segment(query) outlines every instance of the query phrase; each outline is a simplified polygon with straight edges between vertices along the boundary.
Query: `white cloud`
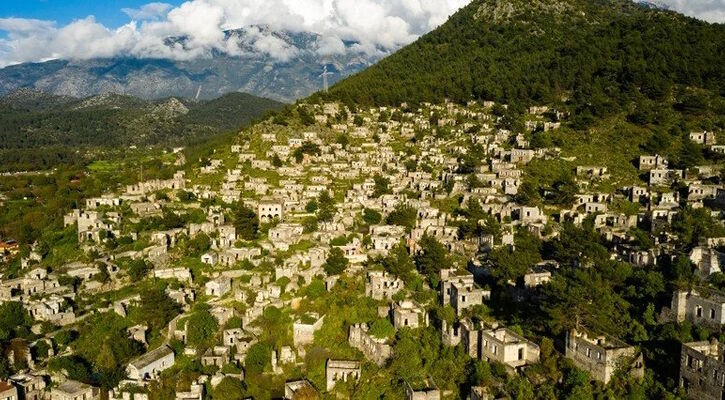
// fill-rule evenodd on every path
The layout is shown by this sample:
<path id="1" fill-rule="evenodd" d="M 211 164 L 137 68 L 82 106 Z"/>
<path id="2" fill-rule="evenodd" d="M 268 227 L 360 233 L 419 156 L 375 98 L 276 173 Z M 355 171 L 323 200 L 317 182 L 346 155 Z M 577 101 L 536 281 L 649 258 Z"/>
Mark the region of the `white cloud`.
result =
<path id="1" fill-rule="evenodd" d="M 330 36 L 326 36 L 321 39 L 319 43 L 319 47 L 316 52 L 322 56 L 328 56 L 342 54 L 346 51 L 346 47 L 342 40 L 337 37 Z"/>
<path id="2" fill-rule="evenodd" d="M 127 8 L 121 9 L 133 21 L 117 29 L 108 29 L 90 16 L 60 27 L 52 21 L 11 18 L 0 18 L 0 30 L 7 32 L 6 38 L 0 40 L 0 66 L 17 63 L 60 58 L 80 59 L 118 55 L 156 58 L 187 59 L 209 56 L 213 50 L 241 56 L 238 38 L 227 36 L 223 31 L 255 25 L 269 26 L 273 30 L 285 29 L 295 32 L 314 32 L 322 35 L 317 50 L 322 57 L 349 51 L 379 53 L 381 48 L 392 50 L 409 43 L 437 26 L 471 0 L 189 0 L 177 7 L 161 2 L 150 3 L 136 9 Z M 296 56 L 299 50 L 276 37 L 250 30 L 245 45 L 283 62 Z M 171 37 L 183 39 L 170 46 L 167 39 Z M 343 41 L 357 42 L 352 48 L 346 48 Z"/>
<path id="3" fill-rule="evenodd" d="M 214 50 L 243 57 L 237 37 L 225 35 L 225 30 L 258 25 L 268 26 L 273 30 L 285 29 L 295 32 L 316 32 L 323 36 L 317 47 L 318 54 L 324 57 L 349 51 L 380 54 L 382 49 L 393 50 L 409 43 L 442 23 L 457 10 L 467 4 L 471 0 L 189 0 L 177 7 L 161 2 L 149 3 L 137 9 L 122 9 L 132 20 L 118 29 L 109 29 L 89 16 L 59 27 L 55 22 L 17 18 L 0 18 L 0 30 L 6 33 L 5 38 L 0 38 L 0 67 L 10 64 L 59 58 L 81 59 L 116 55 L 184 60 L 209 56 Z M 725 0 L 661 0 L 671 8 L 712 22 L 725 22 Z M 244 40 L 245 46 L 267 54 L 283 62 L 292 59 L 299 51 L 278 38 L 252 30 Z M 184 38 L 170 45 L 167 38 Z M 356 42 L 347 48 L 342 41 Z"/>
<path id="4" fill-rule="evenodd" d="M 137 9 L 129 8 L 122 8 L 121 12 L 122 11 L 134 20 L 149 20 L 158 19 L 166 15 L 173 6 L 167 3 L 153 2 L 154 3 L 149 3 Z"/>
<path id="5" fill-rule="evenodd" d="M 654 3 L 663 5 L 670 9 L 710 22 L 717 23 L 725 23 L 725 0 L 660 0 Z"/>

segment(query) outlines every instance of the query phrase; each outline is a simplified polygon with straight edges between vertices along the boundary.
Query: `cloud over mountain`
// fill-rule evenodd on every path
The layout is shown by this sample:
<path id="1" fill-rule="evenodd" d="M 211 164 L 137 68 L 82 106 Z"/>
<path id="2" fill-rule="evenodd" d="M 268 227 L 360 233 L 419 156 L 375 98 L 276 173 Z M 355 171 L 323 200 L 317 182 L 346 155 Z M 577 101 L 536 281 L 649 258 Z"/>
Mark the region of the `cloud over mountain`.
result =
<path id="1" fill-rule="evenodd" d="M 85 59 L 101 57 L 125 56 L 185 60 L 209 56 L 215 52 L 244 56 L 236 36 L 224 34 L 228 30 L 254 25 L 268 26 L 272 29 L 296 32 L 316 32 L 324 37 L 318 51 L 321 56 L 348 51 L 372 54 L 384 49 L 392 50 L 409 43 L 442 23 L 468 0 L 192 0 L 175 7 L 161 2 L 150 3 L 136 9 L 126 8 L 121 10 L 132 19 L 127 24 L 115 29 L 103 26 L 91 15 L 59 27 L 55 22 L 17 18 L 0 18 L 0 30 L 7 32 L 6 38 L 0 39 L 0 66 L 18 63 L 54 59 Z M 296 49 L 266 34 L 253 43 L 255 48 L 282 62 L 294 57 Z M 345 46 L 344 42 L 355 42 L 356 46 Z M 168 38 L 184 38 L 172 42 Z"/>
<path id="2" fill-rule="evenodd" d="M 717 23 L 725 23 L 725 0 L 661 0 L 658 2 L 666 6 L 670 9 L 710 22 Z"/>

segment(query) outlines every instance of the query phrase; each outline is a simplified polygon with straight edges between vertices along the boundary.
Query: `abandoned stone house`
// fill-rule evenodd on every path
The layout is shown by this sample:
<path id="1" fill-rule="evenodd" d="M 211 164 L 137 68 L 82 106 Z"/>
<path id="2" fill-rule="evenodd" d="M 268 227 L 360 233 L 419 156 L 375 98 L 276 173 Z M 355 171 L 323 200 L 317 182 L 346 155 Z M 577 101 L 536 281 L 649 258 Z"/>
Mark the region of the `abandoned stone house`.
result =
<path id="1" fill-rule="evenodd" d="M 237 239 L 235 227 L 231 225 L 223 225 L 218 227 L 218 247 L 223 248 L 228 248 L 233 246 Z"/>
<path id="2" fill-rule="evenodd" d="M 416 382 L 414 385 L 409 382 L 405 382 L 406 400 L 441 400 L 441 392 L 429 379 L 425 379 L 420 382 Z"/>
<path id="3" fill-rule="evenodd" d="M 156 202 L 139 202 L 137 203 L 132 203 L 130 206 L 131 211 L 138 216 L 145 217 L 157 215 L 161 215 L 162 211 L 161 204 Z"/>
<path id="4" fill-rule="evenodd" d="M 285 383 L 284 390 L 284 400 L 292 400 L 298 398 L 304 398 L 301 396 L 312 396 L 313 399 L 319 398 L 319 394 L 312 384 L 308 381 L 303 379 L 304 380 L 289 381 Z"/>
<path id="5" fill-rule="evenodd" d="M 645 201 L 649 198 L 649 191 L 647 188 L 638 186 L 631 186 L 633 187 L 624 188 L 629 197 L 629 201 L 633 202 L 638 203 Z"/>
<path id="6" fill-rule="evenodd" d="M 689 135 L 690 140 L 698 144 L 707 145 L 713 145 L 717 142 L 715 133 L 708 131 L 703 131 L 699 132 L 691 132 Z"/>
<path id="7" fill-rule="evenodd" d="M 666 158 L 659 155 L 649 156 L 645 155 L 641 155 L 639 158 L 638 167 L 640 171 L 646 170 L 657 169 L 668 169 L 669 164 Z"/>
<path id="8" fill-rule="evenodd" d="M 705 279 L 714 273 L 721 272 L 725 266 L 725 253 L 722 253 L 715 249 L 707 246 L 697 246 L 690 251 L 689 256 L 690 261 L 695 265 L 695 269 L 698 275 Z"/>
<path id="9" fill-rule="evenodd" d="M 539 346 L 520 335 L 505 327 L 500 327 L 495 324 L 492 328 L 477 327 L 469 318 L 461 320 L 460 329 L 461 342 L 468 355 L 473 358 L 500 362 L 512 369 L 516 369 L 525 365 L 538 362 L 540 353 Z"/>
<path id="10" fill-rule="evenodd" d="M 367 297 L 370 297 L 376 300 L 390 299 L 404 287 L 404 284 L 402 280 L 383 271 L 368 271 L 365 287 L 365 293 Z"/>
<path id="11" fill-rule="evenodd" d="M 700 201 L 706 199 L 714 199 L 716 195 L 719 188 L 717 185 L 689 184 L 688 189 L 687 202 L 695 202 Z"/>
<path id="12" fill-rule="evenodd" d="M 76 319 L 75 314 L 72 309 L 66 305 L 65 299 L 57 296 L 52 296 L 49 298 L 37 301 L 33 301 L 24 305 L 30 315 L 38 321 L 46 321 L 63 326 L 73 323 Z"/>
<path id="13" fill-rule="evenodd" d="M 10 377 L 10 381 L 17 389 L 18 396 L 13 400 L 42 400 L 46 398 L 46 382 L 43 376 L 31 373 L 20 373 Z M 2 399 L 2 395 L 0 395 L 0 399 Z"/>
<path id="14" fill-rule="evenodd" d="M 304 230 L 304 228 L 301 224 L 293 223 L 281 223 L 276 226 L 269 229 L 268 236 L 270 241 L 277 247 L 285 247 L 281 245 L 288 245 L 296 244 L 300 240 Z"/>
<path id="15" fill-rule="evenodd" d="M 365 324 L 354 324 L 349 327 L 348 342 L 351 347 L 355 348 L 361 351 L 366 358 L 379 366 L 384 366 L 392 356 L 392 348 L 386 339 L 378 338 L 374 337 L 368 333 L 368 326 Z"/>
<path id="16" fill-rule="evenodd" d="M 550 271 L 540 267 L 533 267 L 524 275 L 523 280 L 524 287 L 528 288 L 532 288 L 548 283 L 551 279 L 552 275 Z"/>
<path id="17" fill-rule="evenodd" d="M 153 276 L 158 279 L 176 279 L 182 281 L 186 281 L 190 282 L 192 279 L 191 271 L 187 268 L 179 267 L 174 268 L 170 268 L 154 269 Z"/>
<path id="18" fill-rule="evenodd" d="M 676 169 L 656 168 L 649 171 L 649 181 L 648 181 L 650 185 L 669 185 L 672 181 L 676 181 L 684 179 L 684 171 Z"/>
<path id="19" fill-rule="evenodd" d="M 184 171 L 177 171 L 172 179 L 164 180 L 159 180 L 159 179 L 141 182 L 131 185 L 127 185 L 126 190 L 126 194 L 131 195 L 141 195 L 166 189 L 173 190 L 184 189 L 185 187 Z"/>
<path id="20" fill-rule="evenodd" d="M 221 368 L 229 362 L 230 356 L 230 348 L 226 346 L 215 346 L 210 348 L 203 354 L 201 358 L 201 362 L 203 366 L 215 366 Z"/>
<path id="21" fill-rule="evenodd" d="M 267 223 L 273 221 L 275 218 L 279 220 L 283 220 L 284 212 L 284 201 L 272 199 L 264 199 L 259 202 L 257 209 L 257 215 L 261 223 Z"/>
<path id="22" fill-rule="evenodd" d="M 210 311 L 211 315 L 217 320 L 220 326 L 223 326 L 230 319 L 236 314 L 233 308 L 218 305 L 213 307 Z"/>
<path id="23" fill-rule="evenodd" d="M 575 171 L 577 177 L 588 179 L 605 179 L 609 177 L 608 170 L 606 167 L 592 166 L 577 166 Z"/>
<path id="24" fill-rule="evenodd" d="M 474 277 L 470 272 L 453 269 L 444 269 L 440 271 L 440 292 L 441 300 L 443 305 L 451 305 L 460 317 L 464 310 L 477 305 L 483 304 L 484 299 L 490 298 L 490 291 L 482 289 L 475 284 Z"/>
<path id="25" fill-rule="evenodd" d="M 625 368 L 635 377 L 641 377 L 644 373 L 644 364 L 642 356 L 635 347 L 629 345 L 617 339 L 606 337 L 602 335 L 591 338 L 585 333 L 573 329 L 566 333 L 565 356 L 573 361 L 574 365 L 589 372 L 593 378 L 607 384 L 618 369 Z"/>
<path id="26" fill-rule="evenodd" d="M 680 360 L 680 375 L 679 386 L 684 388 L 689 398 L 707 400 L 722 400 L 725 396 L 725 362 L 723 356 L 723 345 L 713 338 L 711 341 L 691 342 L 682 344 Z"/>
<path id="27" fill-rule="evenodd" d="M 225 346 L 234 347 L 247 336 L 242 328 L 232 328 L 230 329 L 226 329 L 223 331 L 222 342 Z"/>
<path id="28" fill-rule="evenodd" d="M 202 400 L 204 395 L 204 381 L 202 376 L 190 385 L 190 386 L 188 391 L 176 390 L 175 395 L 175 400 Z"/>
<path id="29" fill-rule="evenodd" d="M 90 210 L 94 210 L 99 207 L 104 206 L 109 207 L 113 207 L 120 206 L 122 202 L 121 198 L 113 196 L 101 196 L 103 197 L 89 198 L 85 200 L 86 209 Z"/>
<path id="30" fill-rule="evenodd" d="M 489 290 L 481 288 L 474 284 L 469 284 L 458 282 L 454 282 L 450 284 L 450 304 L 454 309 L 458 316 L 462 315 L 463 311 L 472 307 L 483 304 L 484 299 L 489 299 L 491 294 Z"/>
<path id="31" fill-rule="evenodd" d="M 304 317 L 297 320 L 293 323 L 293 341 L 296 347 L 312 343 L 314 340 L 314 333 L 320 329 L 324 321 L 324 316 L 320 317 L 316 314 L 309 314 L 306 319 Z"/>
<path id="32" fill-rule="evenodd" d="M 393 324 L 396 329 L 405 328 L 415 329 L 419 327 L 428 326 L 429 322 L 427 312 L 425 308 L 416 303 L 411 300 L 405 300 L 395 303 L 392 309 L 392 320 Z"/>
<path id="33" fill-rule="evenodd" d="M 359 238 L 355 237 L 350 242 L 344 245 L 333 247 L 339 248 L 348 261 L 352 264 L 360 264 L 365 262 L 369 258 Z"/>
<path id="34" fill-rule="evenodd" d="M 528 149 L 515 149 L 517 148 L 511 150 L 510 157 L 510 161 L 513 163 L 527 164 L 534 159 L 535 155 L 534 150 Z"/>
<path id="35" fill-rule="evenodd" d="M 374 225 L 370 227 L 371 246 L 372 253 L 385 256 L 392 248 L 396 246 L 405 235 L 404 227 L 393 225 Z"/>
<path id="36" fill-rule="evenodd" d="M 13 384 L 4 381 L 0 381 L 0 400 L 19 400 L 17 388 Z"/>
<path id="37" fill-rule="evenodd" d="M 101 230 L 110 231 L 114 228 L 109 224 L 105 223 L 101 217 L 100 213 L 96 211 L 92 211 L 76 212 L 74 209 L 73 217 L 69 217 L 67 221 L 71 221 L 74 217 L 77 227 L 78 241 L 82 243 L 88 241 L 100 242 L 101 238 Z"/>
<path id="38" fill-rule="evenodd" d="M 617 245 L 614 250 L 619 259 L 623 260 L 637 266 L 644 267 L 657 265 L 657 258 L 655 252 L 652 250 L 644 250 L 639 248 L 639 247 L 627 245 Z"/>
<path id="39" fill-rule="evenodd" d="M 245 260 L 252 260 L 257 257 L 261 256 L 262 253 L 260 248 L 227 248 L 217 254 L 216 262 L 221 265 L 226 266 L 231 266 L 238 262 Z"/>
<path id="40" fill-rule="evenodd" d="M 100 391 L 98 388 L 73 380 L 66 380 L 58 385 L 58 386 L 51 389 L 51 400 L 96 400 L 100 398 Z"/>
<path id="41" fill-rule="evenodd" d="M 221 276 L 210 281 L 205 284 L 205 293 L 207 296 L 218 297 L 222 297 L 231 290 L 231 279 L 225 276 Z"/>
<path id="42" fill-rule="evenodd" d="M 328 359 L 326 365 L 326 389 L 328 392 L 332 390 L 338 381 L 349 382 L 354 382 L 359 380 L 361 376 L 361 365 L 359 361 L 354 361 L 336 360 Z"/>
<path id="43" fill-rule="evenodd" d="M 471 388 L 468 400 L 490 400 L 493 398 L 490 392 L 488 387 L 484 386 L 473 386 Z"/>
<path id="44" fill-rule="evenodd" d="M 152 350 L 130 362 L 126 369 L 129 379 L 136 380 L 150 380 L 158 378 L 161 372 L 174 365 L 174 352 L 168 345 L 163 345 L 153 350 Z"/>
<path id="45" fill-rule="evenodd" d="M 546 215 L 537 207 L 533 207 L 522 206 L 513 209 L 511 215 L 513 219 L 526 223 L 533 223 L 537 222 L 546 223 Z"/>
<path id="46" fill-rule="evenodd" d="M 212 266 L 216 265 L 218 261 L 218 254 L 213 252 L 209 252 L 204 254 L 201 256 L 201 262 Z"/>
<path id="47" fill-rule="evenodd" d="M 725 322 L 725 296 L 718 294 L 712 294 L 708 296 L 703 296 L 693 290 L 691 291 L 676 291 L 673 295 L 671 305 L 671 310 L 676 321 L 681 322 L 686 320 L 694 324 L 700 324 L 708 326 L 717 327 L 722 326 Z"/>

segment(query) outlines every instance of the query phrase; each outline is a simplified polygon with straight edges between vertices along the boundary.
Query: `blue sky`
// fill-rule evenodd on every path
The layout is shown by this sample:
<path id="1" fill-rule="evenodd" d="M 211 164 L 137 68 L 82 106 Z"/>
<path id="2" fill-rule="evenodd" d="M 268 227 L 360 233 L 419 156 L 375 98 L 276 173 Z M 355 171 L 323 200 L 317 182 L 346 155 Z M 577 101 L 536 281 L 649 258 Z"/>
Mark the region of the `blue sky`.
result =
<path id="1" fill-rule="evenodd" d="M 65 25 L 75 19 L 84 18 L 89 15 L 95 16 L 97 21 L 110 28 L 116 28 L 128 22 L 131 18 L 122 11 L 123 8 L 138 8 L 154 0 L 0 0 L 0 17 L 10 17 L 27 18 L 56 21 L 60 25 Z M 183 0 L 163 0 L 163 2 L 173 5 L 180 5 Z"/>

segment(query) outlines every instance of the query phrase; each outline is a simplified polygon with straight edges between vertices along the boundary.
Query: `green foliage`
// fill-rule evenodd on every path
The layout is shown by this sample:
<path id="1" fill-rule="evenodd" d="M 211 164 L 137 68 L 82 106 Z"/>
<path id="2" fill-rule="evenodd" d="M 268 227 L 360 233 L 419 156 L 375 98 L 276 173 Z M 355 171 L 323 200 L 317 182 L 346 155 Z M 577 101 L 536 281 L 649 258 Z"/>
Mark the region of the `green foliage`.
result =
<path id="1" fill-rule="evenodd" d="M 125 365 L 128 361 L 144 352 L 141 344 L 129 338 L 126 330 L 128 326 L 124 319 L 111 312 L 91 316 L 84 320 L 79 328 L 78 339 L 71 344 L 75 354 L 83 359 L 86 367 L 90 366 L 96 372 L 98 381 L 104 388 L 114 387 L 125 376 Z"/>
<path id="2" fill-rule="evenodd" d="M 87 106 L 86 99 L 70 100 L 62 97 L 43 95 L 42 107 L 28 107 L 12 99 L 0 104 L 0 149 L 24 149 L 53 146 L 68 146 L 69 150 L 82 146 L 118 147 L 132 145 L 167 143 L 184 144 L 230 130 L 236 130 L 262 115 L 268 110 L 281 108 L 282 103 L 241 93 L 231 93 L 214 100 L 184 104 L 190 109 L 187 114 L 166 115 L 152 110 L 161 105 L 128 96 L 114 95 L 99 105 Z M 56 147 L 50 153 L 61 161 L 65 156 L 72 157 L 72 151 L 60 150 Z"/>
<path id="3" fill-rule="evenodd" d="M 515 250 L 511 249 L 507 246 L 498 248 L 493 250 L 490 255 L 490 259 L 495 266 L 492 272 L 495 278 L 503 283 L 510 280 L 515 282 L 518 279 L 523 277 L 528 271 L 532 267 L 540 260 L 540 252 L 541 242 L 536 236 L 525 229 L 521 229 L 516 232 L 515 239 Z"/>
<path id="4" fill-rule="evenodd" d="M 382 261 L 383 266 L 387 271 L 396 276 L 406 278 L 411 271 L 415 268 L 415 265 L 409 254 L 403 239 L 389 251 L 388 255 Z"/>
<path id="5" fill-rule="evenodd" d="M 60 346 L 66 346 L 72 342 L 75 338 L 74 332 L 69 330 L 64 329 L 57 332 L 53 338 L 55 342 L 56 343 Z"/>
<path id="6" fill-rule="evenodd" d="M 714 219 L 712 217 L 708 209 L 702 208 L 693 208 L 688 206 L 679 212 L 673 217 L 672 224 L 672 228 L 679 236 L 679 240 L 687 246 L 695 246 L 703 238 L 720 237 L 725 236 L 725 228 Z"/>
<path id="7" fill-rule="evenodd" d="M 478 237 L 485 234 L 489 234 L 499 238 L 500 234 L 500 224 L 489 214 L 483 210 L 479 201 L 472 198 L 468 202 L 468 206 L 465 210 L 460 208 L 455 210 L 457 214 L 466 218 L 463 222 L 459 224 L 459 234 L 462 238 L 467 239 Z"/>
<path id="8" fill-rule="evenodd" d="M 194 346 L 203 346 L 208 347 L 208 340 L 213 337 L 218 328 L 218 322 L 211 314 L 208 309 L 205 308 L 192 314 L 187 321 L 187 339 L 188 343 Z"/>
<path id="9" fill-rule="evenodd" d="M 128 262 L 126 271 L 133 282 L 137 282 L 143 279 L 148 273 L 150 271 L 151 267 L 145 260 L 141 259 L 135 259 Z"/>
<path id="10" fill-rule="evenodd" d="M 317 217 L 319 221 L 327 222 L 332 220 L 336 212 L 335 201 L 328 191 L 322 191 L 317 200 L 318 207 L 317 212 Z"/>
<path id="11" fill-rule="evenodd" d="M 375 210 L 367 208 L 366 207 L 363 211 L 362 217 L 365 224 L 370 225 L 375 225 L 379 223 L 382 219 L 382 215 L 378 212 Z"/>
<path id="12" fill-rule="evenodd" d="M 144 288 L 140 293 L 140 298 L 139 307 L 135 310 L 138 314 L 137 318 L 139 322 L 144 321 L 153 332 L 160 332 L 180 311 L 179 305 L 165 294 L 164 287 L 160 285 L 154 285 Z"/>
<path id="13" fill-rule="evenodd" d="M 388 319 L 382 318 L 374 320 L 369 329 L 369 334 L 376 338 L 385 339 L 392 338 L 395 333 L 395 329 Z"/>
<path id="14" fill-rule="evenodd" d="M 246 385 L 238 379 L 227 376 L 222 379 L 212 390 L 211 397 L 214 400 L 241 400 L 246 397 Z"/>
<path id="15" fill-rule="evenodd" d="M 310 233 L 315 232 L 318 228 L 318 222 L 317 217 L 313 216 L 308 216 L 303 219 L 302 222 L 303 229 L 303 233 Z"/>
<path id="16" fill-rule="evenodd" d="M 341 235 L 330 240 L 329 244 L 332 246 L 343 246 L 349 243 L 350 239 L 346 236 L 345 235 Z"/>
<path id="17" fill-rule="evenodd" d="M 386 218 L 386 223 L 390 225 L 398 225 L 403 226 L 409 231 L 414 227 L 417 219 L 417 211 L 413 208 L 408 206 L 402 205 L 398 205 Z"/>
<path id="18" fill-rule="evenodd" d="M 337 247 L 333 247 L 330 251 L 323 268 L 328 275 L 338 275 L 345 271 L 348 265 L 348 261 L 341 249 Z"/>
<path id="19" fill-rule="evenodd" d="M 253 376 L 263 373 L 270 364 L 272 349 L 267 345 L 260 343 L 254 343 L 249 349 L 245 358 L 245 364 L 246 374 Z"/>
<path id="20" fill-rule="evenodd" d="M 236 232 L 236 234 L 246 240 L 253 240 L 257 237 L 259 226 L 259 221 L 258 217 L 254 211 L 246 206 L 243 202 L 239 201 L 236 206 L 234 216 L 234 225 Z"/>
<path id="21" fill-rule="evenodd" d="M 445 246 L 439 242 L 438 242 L 436 238 L 426 234 L 421 239 L 419 244 L 420 250 L 414 258 L 416 267 L 419 272 L 431 278 L 435 277 L 439 272 L 439 271 L 447 266 L 448 252 Z"/>
<path id="22" fill-rule="evenodd" d="M 518 2 L 510 6 L 511 15 L 500 15 L 500 11 L 483 0 L 478 0 L 461 9 L 439 28 L 370 68 L 335 85 L 330 96 L 345 101 L 351 98 L 364 105 L 397 105 L 403 102 L 418 104 L 425 102 L 442 103 L 446 98 L 463 104 L 471 98 L 490 100 L 511 104 L 556 103 L 562 93 L 572 93 L 569 98 L 581 120 L 593 115 L 599 116 L 616 111 L 627 99 L 642 95 L 652 99 L 664 99 L 674 84 L 698 86 L 720 91 L 723 65 L 716 66 L 718 55 L 724 53 L 725 29 L 720 25 L 712 25 L 658 10 L 648 9 L 626 1 L 606 2 L 575 1 L 567 3 L 563 10 L 546 3 Z M 697 111 L 704 106 L 700 99 L 687 97 L 685 108 Z"/>
<path id="23" fill-rule="evenodd" d="M 318 278 L 314 278 L 310 283 L 304 290 L 305 297 L 312 299 L 316 299 L 325 293 L 326 290 L 324 281 Z"/>
<path id="24" fill-rule="evenodd" d="M 384 194 L 392 193 L 391 189 L 389 188 L 390 180 L 380 175 L 376 175 L 373 177 L 374 181 L 374 188 L 373 197 L 377 198 Z"/>
<path id="25" fill-rule="evenodd" d="M 21 303 L 17 302 L 6 302 L 0 305 L 0 341 L 8 340 L 17 337 L 26 337 L 29 333 L 29 327 L 34 323 L 32 319 Z"/>
<path id="26" fill-rule="evenodd" d="M 298 164 L 303 161 L 304 155 L 308 155 L 313 156 L 320 154 L 320 149 L 318 145 L 314 143 L 310 142 L 304 142 L 301 146 L 296 148 L 293 152 L 293 156 Z"/>
<path id="27" fill-rule="evenodd" d="M 318 207 L 316 199 L 311 199 L 305 206 L 305 211 L 308 213 L 313 213 L 317 211 Z"/>
<path id="28" fill-rule="evenodd" d="M 549 284 L 544 286 L 543 290 L 546 300 L 543 308 L 546 313 L 546 322 L 553 333 L 558 334 L 577 326 L 585 326 L 598 332 L 607 332 L 622 338 L 632 326 L 631 316 L 626 311 L 629 303 L 614 289 L 624 284 L 621 280 L 620 269 L 624 266 L 611 262 L 599 264 L 598 269 L 579 269 L 575 268 L 567 269 L 556 275 Z"/>
<path id="29" fill-rule="evenodd" d="M 418 382 L 426 377 L 422 376 L 424 369 L 419 346 L 415 338 L 410 334 L 408 330 L 399 331 L 397 340 L 393 349 L 393 358 L 391 362 L 391 369 L 396 376 L 408 382 Z"/>
<path id="30" fill-rule="evenodd" d="M 683 135 L 677 164 L 678 167 L 686 170 L 698 165 L 702 165 L 704 161 L 703 150 L 701 146 L 689 139 L 689 137 Z"/>
<path id="31" fill-rule="evenodd" d="M 207 251 L 211 248 L 211 240 L 207 234 L 203 233 L 199 233 L 191 239 L 187 241 L 186 246 L 186 255 L 193 256 L 198 255 Z"/>

